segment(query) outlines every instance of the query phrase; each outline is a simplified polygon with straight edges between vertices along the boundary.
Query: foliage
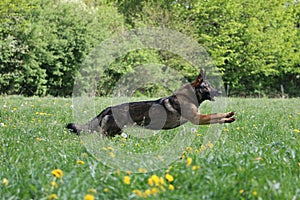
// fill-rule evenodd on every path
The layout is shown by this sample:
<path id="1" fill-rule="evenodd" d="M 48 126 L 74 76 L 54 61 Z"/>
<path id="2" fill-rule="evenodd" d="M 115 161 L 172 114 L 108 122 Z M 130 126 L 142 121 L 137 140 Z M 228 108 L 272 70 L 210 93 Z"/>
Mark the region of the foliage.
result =
<path id="1" fill-rule="evenodd" d="M 228 1 L 224 0 L 202 1 L 191 0 L 165 1 L 152 0 L 148 1 L 124 0 L 99 0 L 67 1 L 60 0 L 50 1 L 3 0 L 0 4 L 0 21 L 2 25 L 0 29 L 0 94 L 44 95 L 65 96 L 71 95 L 74 82 L 87 55 L 98 45 L 113 34 L 123 33 L 124 30 L 151 27 L 160 27 L 179 31 L 193 38 L 209 52 L 217 67 L 221 71 L 228 95 L 261 96 L 299 96 L 300 74 L 300 27 L 300 1 L 288 1 L 282 0 L 270 1 L 264 0 L 259 2 L 251 0 L 241 1 Z M 109 95 L 116 81 L 127 73 L 134 71 L 136 66 L 151 62 L 171 66 L 190 79 L 191 68 L 186 65 L 180 56 L 161 51 L 144 50 L 131 52 L 121 56 L 109 66 L 98 86 L 97 95 Z M 193 66 L 198 68 L 203 66 Z"/>
<path id="2" fill-rule="evenodd" d="M 63 129 L 66 123 L 72 121 L 72 99 L 60 98 L 26 98 L 18 96 L 0 97 L 0 199 L 50 199 L 56 197 L 60 199 L 84 199 L 88 194 L 93 196 L 97 199 L 141 199 L 145 197 L 161 199 L 299 199 L 299 192 L 300 148 L 300 120 L 299 99 L 227 99 L 227 108 L 237 111 L 237 122 L 221 127 L 222 132 L 217 141 L 202 145 L 207 133 L 208 127 L 188 125 L 196 129 L 194 142 L 189 146 L 184 146 L 181 159 L 174 158 L 174 162 L 156 171 L 151 172 L 131 173 L 106 166 L 87 151 L 85 144 L 81 142 L 79 137 Z M 126 131 L 128 137 L 125 141 L 120 136 L 109 140 L 113 143 L 127 152 L 150 152 L 170 143 L 178 133 L 178 128 L 147 137 L 132 137 L 131 132 Z M 97 105 L 108 106 L 109 98 L 94 99 Z M 209 112 L 212 103 L 207 103 L 200 106 L 203 113 Z M 106 150 L 111 157 L 113 149 L 105 144 L 97 148 Z"/>
<path id="3" fill-rule="evenodd" d="M 71 94 L 73 87 L 74 78 L 81 66 L 82 62 L 91 49 L 110 34 L 118 29 L 122 23 L 122 18 L 111 5 L 104 5 L 96 8 L 88 6 L 82 3 L 73 3 L 58 1 L 31 1 L 32 5 L 25 12 L 19 13 L 20 10 L 8 9 L 6 14 L 7 16 L 6 23 L 11 25 L 9 29 L 2 29 L 1 46 L 1 75 L 0 79 L 1 83 L 0 93 L 9 94 L 40 95 L 48 94 L 56 96 L 63 96 Z M 3 9 L 13 5 L 8 0 L 6 4 L 2 4 Z M 14 23 L 13 18 L 14 15 L 20 15 L 20 20 Z"/>

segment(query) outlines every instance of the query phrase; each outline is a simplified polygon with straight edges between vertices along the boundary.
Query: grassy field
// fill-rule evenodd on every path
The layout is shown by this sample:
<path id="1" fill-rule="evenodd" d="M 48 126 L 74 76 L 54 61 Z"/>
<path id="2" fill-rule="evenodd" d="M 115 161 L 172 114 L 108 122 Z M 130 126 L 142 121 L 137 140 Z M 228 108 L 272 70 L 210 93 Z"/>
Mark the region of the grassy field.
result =
<path id="1" fill-rule="evenodd" d="M 189 133 L 194 136 L 191 144 L 183 147 L 175 145 L 171 147 L 174 151 L 179 150 L 183 152 L 172 163 L 160 164 L 161 168 L 150 172 L 146 172 L 145 166 L 138 166 L 139 173 L 104 165 L 100 158 L 89 152 L 81 138 L 64 129 L 65 124 L 73 121 L 72 110 L 72 100 L 60 98 L 28 98 L 18 96 L 0 97 L 0 199 L 129 199 L 141 199 L 145 198 L 158 199 L 291 199 L 295 200 L 300 198 L 300 99 L 228 99 L 227 111 L 236 110 L 237 121 L 221 127 L 222 132 L 218 139 L 212 142 L 203 144 L 208 126 L 187 126 L 197 128 Z M 169 142 L 181 131 L 176 129 L 166 132 L 160 132 L 150 137 L 141 138 L 130 136 L 130 132 L 126 132 L 129 136 L 126 140 L 116 136 L 98 147 L 112 161 L 117 158 L 116 151 L 111 145 L 119 146 L 121 150 L 133 152 L 150 152 L 163 146 L 174 145 Z M 134 165 L 129 158 L 127 166 Z M 103 103 L 103 98 L 97 100 Z"/>

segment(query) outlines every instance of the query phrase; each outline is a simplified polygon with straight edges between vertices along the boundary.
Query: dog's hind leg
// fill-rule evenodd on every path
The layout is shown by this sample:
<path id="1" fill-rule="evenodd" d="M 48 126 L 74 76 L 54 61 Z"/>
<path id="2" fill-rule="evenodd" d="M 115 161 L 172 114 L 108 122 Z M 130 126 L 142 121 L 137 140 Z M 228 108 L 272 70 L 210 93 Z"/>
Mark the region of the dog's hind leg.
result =
<path id="1" fill-rule="evenodd" d="M 112 136 L 117 135 L 122 133 L 122 129 L 119 127 L 115 121 L 114 117 L 111 115 L 107 115 L 103 117 L 101 123 L 101 133 L 108 136 Z"/>

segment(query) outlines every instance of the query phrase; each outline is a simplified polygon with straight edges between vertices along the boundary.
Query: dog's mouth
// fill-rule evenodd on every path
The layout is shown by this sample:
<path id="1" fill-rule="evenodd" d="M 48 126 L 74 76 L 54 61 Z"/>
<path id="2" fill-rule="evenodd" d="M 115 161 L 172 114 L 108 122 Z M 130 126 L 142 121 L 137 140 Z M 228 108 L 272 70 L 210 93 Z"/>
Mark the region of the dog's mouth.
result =
<path id="1" fill-rule="evenodd" d="M 213 101 L 215 101 L 215 97 L 217 97 L 221 95 L 222 93 L 222 92 L 218 90 L 215 90 L 211 92 L 210 95 L 210 99 L 208 100 Z"/>

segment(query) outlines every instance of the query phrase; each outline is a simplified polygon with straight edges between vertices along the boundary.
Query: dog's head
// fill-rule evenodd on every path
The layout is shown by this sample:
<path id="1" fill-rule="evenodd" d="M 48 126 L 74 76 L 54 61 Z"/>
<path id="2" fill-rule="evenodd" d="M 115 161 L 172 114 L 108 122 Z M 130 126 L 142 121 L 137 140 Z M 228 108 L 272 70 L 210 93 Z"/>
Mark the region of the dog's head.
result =
<path id="1" fill-rule="evenodd" d="M 201 70 L 199 74 L 195 80 L 191 84 L 192 87 L 194 87 L 196 96 L 197 96 L 198 102 L 202 102 L 205 100 L 215 101 L 214 97 L 219 96 L 220 96 L 222 92 L 212 87 L 208 81 L 206 79 L 206 75 L 205 71 Z"/>

